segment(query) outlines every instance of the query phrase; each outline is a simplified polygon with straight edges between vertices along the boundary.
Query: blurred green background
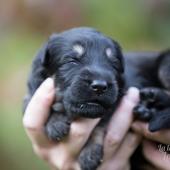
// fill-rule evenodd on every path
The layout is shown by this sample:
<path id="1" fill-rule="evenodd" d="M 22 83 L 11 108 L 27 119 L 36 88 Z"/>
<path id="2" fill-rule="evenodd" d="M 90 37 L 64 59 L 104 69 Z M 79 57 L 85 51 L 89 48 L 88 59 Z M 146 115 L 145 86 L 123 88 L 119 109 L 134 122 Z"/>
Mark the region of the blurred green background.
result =
<path id="1" fill-rule="evenodd" d="M 89 26 L 94 27 L 117 40 L 122 46 L 125 51 L 133 50 L 138 51 L 155 51 L 165 49 L 170 47 L 170 0 L 115 0 L 31 0 L 5 0 L 7 1 L 0 0 L 0 77 L 0 92 L 1 96 L 0 101 L 0 170 L 7 170 L 15 169 L 20 170 L 43 170 L 48 169 L 48 166 L 42 161 L 37 158 L 33 153 L 31 145 L 26 135 L 22 126 L 22 118 L 21 107 L 22 99 L 26 91 L 26 81 L 32 59 L 34 55 L 42 44 L 52 32 L 58 32 L 72 27 L 81 26 Z"/>

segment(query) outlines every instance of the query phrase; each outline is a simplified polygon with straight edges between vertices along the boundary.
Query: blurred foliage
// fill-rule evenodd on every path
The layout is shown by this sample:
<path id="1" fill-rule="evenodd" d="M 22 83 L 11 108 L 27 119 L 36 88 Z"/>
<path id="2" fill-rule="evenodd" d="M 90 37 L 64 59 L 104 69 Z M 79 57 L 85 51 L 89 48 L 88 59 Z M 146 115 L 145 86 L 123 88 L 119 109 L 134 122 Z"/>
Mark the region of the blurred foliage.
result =
<path id="1" fill-rule="evenodd" d="M 49 168 L 33 154 L 31 145 L 25 134 L 22 124 L 21 102 L 26 90 L 26 80 L 30 67 L 32 59 L 37 50 L 52 32 L 57 32 L 69 28 L 77 26 L 89 26 L 94 27 L 117 40 L 122 46 L 125 51 L 130 50 L 161 50 L 170 47 L 170 19 L 170 0 L 125 0 L 108 0 L 104 1 L 100 0 L 37 0 L 12 0 L 14 1 L 7 0 L 5 1 L 0 1 L 0 77 L 0 92 L 1 96 L 0 103 L 1 103 L 0 108 L 1 117 L 0 122 L 0 141 L 1 145 L 0 162 L 0 169 L 7 170 L 13 169 L 22 170 L 28 170 L 26 169 L 37 170 L 39 169 L 44 170 Z"/>

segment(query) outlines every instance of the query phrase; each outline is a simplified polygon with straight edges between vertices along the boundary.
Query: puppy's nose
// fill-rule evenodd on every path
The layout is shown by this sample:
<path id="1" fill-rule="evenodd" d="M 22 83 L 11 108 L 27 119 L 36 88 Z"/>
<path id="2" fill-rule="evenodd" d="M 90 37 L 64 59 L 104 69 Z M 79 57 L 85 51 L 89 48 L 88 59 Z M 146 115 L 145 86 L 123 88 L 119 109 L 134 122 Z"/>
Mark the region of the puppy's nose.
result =
<path id="1" fill-rule="evenodd" d="M 108 83 L 104 80 L 93 80 L 90 86 L 93 91 L 100 94 L 104 93 L 108 88 Z"/>

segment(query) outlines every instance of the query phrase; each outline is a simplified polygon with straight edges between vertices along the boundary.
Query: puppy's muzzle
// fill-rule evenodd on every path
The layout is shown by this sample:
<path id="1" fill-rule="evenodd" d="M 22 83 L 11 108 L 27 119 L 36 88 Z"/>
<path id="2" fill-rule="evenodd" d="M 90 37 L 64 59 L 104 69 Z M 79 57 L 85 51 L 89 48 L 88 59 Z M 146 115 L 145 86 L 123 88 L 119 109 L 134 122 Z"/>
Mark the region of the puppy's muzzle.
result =
<path id="1" fill-rule="evenodd" d="M 65 100 L 65 106 L 67 109 L 67 111 L 75 115 L 84 117 L 93 118 L 101 117 L 102 116 L 110 110 L 112 109 L 113 105 L 114 102 L 117 96 L 117 89 L 115 83 L 114 85 L 113 77 L 115 76 L 106 69 L 107 68 L 103 69 L 101 67 L 100 71 L 99 69 L 94 70 L 94 68 L 87 68 L 89 69 L 83 68 L 80 72 L 79 76 L 75 80 L 74 85 L 70 90 L 72 91 L 68 92 L 69 96 L 67 97 L 66 95 Z"/>
<path id="2" fill-rule="evenodd" d="M 102 69 L 96 70 L 89 68 L 84 69 L 81 73 L 81 76 L 82 80 L 87 82 L 88 84 L 88 90 L 89 90 L 95 95 L 100 95 L 106 93 L 110 89 L 108 88 L 112 88 L 112 81 L 111 74 L 110 74 L 103 69 L 103 72 Z"/>

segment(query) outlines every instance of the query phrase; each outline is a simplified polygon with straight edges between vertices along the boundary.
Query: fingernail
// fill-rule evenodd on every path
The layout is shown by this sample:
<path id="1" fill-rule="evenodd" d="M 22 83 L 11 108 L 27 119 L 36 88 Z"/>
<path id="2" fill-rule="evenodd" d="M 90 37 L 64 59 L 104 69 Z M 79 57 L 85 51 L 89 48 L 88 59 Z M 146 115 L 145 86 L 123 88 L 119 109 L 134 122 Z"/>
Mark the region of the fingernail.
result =
<path id="1" fill-rule="evenodd" d="M 139 90 L 135 87 L 130 87 L 127 92 L 127 93 L 126 97 L 130 100 L 136 103 L 139 101 Z"/>
<path id="2" fill-rule="evenodd" d="M 54 83 L 52 78 L 47 78 L 43 83 L 43 88 L 44 86 L 46 90 L 50 90 L 54 88 Z"/>

